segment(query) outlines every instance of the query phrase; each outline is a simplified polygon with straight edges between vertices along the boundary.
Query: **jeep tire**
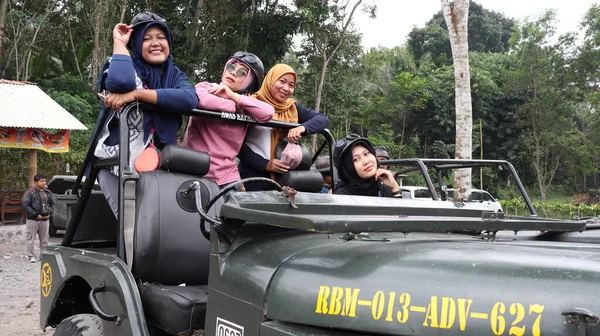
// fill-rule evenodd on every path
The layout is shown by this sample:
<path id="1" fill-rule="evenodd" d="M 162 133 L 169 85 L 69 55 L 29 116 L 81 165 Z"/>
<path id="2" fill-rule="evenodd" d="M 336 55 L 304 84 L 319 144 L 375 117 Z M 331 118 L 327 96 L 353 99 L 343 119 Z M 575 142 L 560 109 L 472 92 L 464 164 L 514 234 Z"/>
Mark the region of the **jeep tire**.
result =
<path id="1" fill-rule="evenodd" d="M 54 336 L 99 336 L 104 335 L 101 319 L 97 316 L 92 314 L 79 314 L 63 319 L 54 332 Z"/>

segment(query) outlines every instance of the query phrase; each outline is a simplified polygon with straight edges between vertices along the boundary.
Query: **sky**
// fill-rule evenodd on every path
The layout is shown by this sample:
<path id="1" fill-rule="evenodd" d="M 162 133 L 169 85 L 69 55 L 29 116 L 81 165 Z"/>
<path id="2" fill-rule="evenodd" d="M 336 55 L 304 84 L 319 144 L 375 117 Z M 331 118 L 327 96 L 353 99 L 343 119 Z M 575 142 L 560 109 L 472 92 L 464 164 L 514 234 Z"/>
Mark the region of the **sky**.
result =
<path id="1" fill-rule="evenodd" d="M 363 47 L 367 50 L 376 46 L 391 47 L 398 46 L 404 43 L 409 32 L 415 27 L 422 28 L 441 7 L 441 0 L 370 0 L 376 2 L 378 7 L 376 19 L 369 19 L 365 13 L 360 12 L 356 17 L 355 25 L 363 35 Z M 527 17 L 535 18 L 541 14 L 547 9 L 556 9 L 558 22 L 557 29 L 558 34 L 579 30 L 578 26 L 583 16 L 593 3 L 600 1 L 588 0 L 474 0 L 486 9 L 497 11 L 515 19 L 522 20 Z"/>

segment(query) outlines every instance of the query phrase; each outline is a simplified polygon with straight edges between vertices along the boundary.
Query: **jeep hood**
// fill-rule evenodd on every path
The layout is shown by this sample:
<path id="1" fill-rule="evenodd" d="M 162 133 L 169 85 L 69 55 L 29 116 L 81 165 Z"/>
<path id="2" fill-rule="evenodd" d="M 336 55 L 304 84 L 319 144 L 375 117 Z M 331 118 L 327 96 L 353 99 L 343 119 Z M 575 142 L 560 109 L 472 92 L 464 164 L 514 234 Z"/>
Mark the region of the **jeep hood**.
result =
<path id="1" fill-rule="evenodd" d="M 358 332 L 397 335 L 576 335 L 578 326 L 574 321 L 578 315 L 573 313 L 574 309 L 584 309 L 599 315 L 598 287 L 600 283 L 600 249 L 595 245 L 533 241 L 505 241 L 487 242 L 474 237 L 440 235 L 433 239 L 431 234 L 412 233 L 406 238 L 401 234 L 383 234 L 372 234 L 371 240 L 343 240 L 300 252 L 292 256 L 279 267 L 271 282 L 265 299 L 267 319 L 322 327 L 351 330 Z M 588 326 L 580 326 L 592 334 L 600 334 L 600 328 L 594 326 L 592 317 Z"/>

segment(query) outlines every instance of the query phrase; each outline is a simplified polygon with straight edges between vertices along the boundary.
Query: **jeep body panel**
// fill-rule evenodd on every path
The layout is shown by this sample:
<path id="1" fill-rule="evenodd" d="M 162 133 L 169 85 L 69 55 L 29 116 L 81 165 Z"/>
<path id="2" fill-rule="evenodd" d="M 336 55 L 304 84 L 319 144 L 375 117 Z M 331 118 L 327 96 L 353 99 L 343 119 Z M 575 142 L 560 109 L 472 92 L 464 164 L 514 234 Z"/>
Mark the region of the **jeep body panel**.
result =
<path id="1" fill-rule="evenodd" d="M 87 302 L 64 302 L 66 309 L 72 307 L 73 311 L 69 311 L 66 316 L 53 316 L 53 314 L 61 314 L 60 309 L 55 309 L 66 300 L 70 300 L 71 296 L 68 292 L 72 289 L 65 285 L 77 278 L 83 279 L 90 287 L 79 289 L 87 292 L 104 284 L 105 290 L 95 295 L 100 308 L 108 314 L 116 314 L 119 318 L 118 322 L 102 321 L 105 335 L 149 335 L 144 316 L 140 296 L 134 278 L 126 265 L 119 258 L 110 254 L 50 245 L 42 254 L 41 265 L 41 288 L 40 327 L 44 330 L 48 325 L 55 326 L 64 318 L 82 312 L 74 310 Z"/>
<path id="2" fill-rule="evenodd" d="M 573 243 L 558 243 L 534 239 L 539 233 L 518 241 L 506 235 L 490 243 L 477 236 L 433 233 L 370 233 L 370 240 L 344 240 L 340 234 L 312 233 L 283 230 L 269 234 L 265 226 L 249 224 L 242 229 L 240 242 L 225 254 L 212 254 L 211 265 L 221 265 L 211 269 L 210 290 L 206 322 L 206 335 L 217 334 L 220 318 L 243 328 L 246 335 L 304 335 L 293 331 L 297 328 L 318 331 L 325 336 L 341 332 L 364 334 L 413 335 L 505 335 L 522 329 L 526 335 L 577 335 L 577 325 L 568 323 L 562 313 L 574 308 L 583 308 L 600 313 L 600 305 L 593 294 L 600 279 L 600 246 L 583 246 Z M 585 329 L 595 335 L 600 332 L 597 327 L 589 326 Z"/>
<path id="3" fill-rule="evenodd" d="M 600 313 L 600 304 L 594 294 L 600 279 L 600 246 L 587 247 L 584 251 L 578 244 L 566 243 L 559 247 L 549 242 L 500 240 L 488 242 L 476 237 L 423 233 L 411 233 L 406 237 L 396 234 L 371 234 L 371 240 L 386 237 L 389 241 L 343 241 L 298 253 L 284 263 L 275 274 L 266 297 L 266 317 L 272 320 L 369 333 L 379 333 L 393 335 L 485 335 L 516 334 L 518 329 L 529 335 L 576 335 L 576 326 L 568 323 L 562 313 L 575 308 L 583 308 Z M 600 332 L 599 328 L 588 329 L 595 333 Z"/>

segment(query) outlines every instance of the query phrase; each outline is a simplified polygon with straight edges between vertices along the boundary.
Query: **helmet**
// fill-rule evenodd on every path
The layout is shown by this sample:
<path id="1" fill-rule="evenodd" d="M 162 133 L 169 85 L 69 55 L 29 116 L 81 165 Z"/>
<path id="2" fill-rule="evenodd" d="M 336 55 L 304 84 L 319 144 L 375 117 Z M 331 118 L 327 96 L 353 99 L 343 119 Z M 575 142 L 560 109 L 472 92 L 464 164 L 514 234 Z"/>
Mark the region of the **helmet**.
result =
<path id="1" fill-rule="evenodd" d="M 359 143 L 363 145 L 373 153 L 375 153 L 375 149 L 369 140 L 356 134 L 348 134 L 343 138 L 337 141 L 335 145 L 333 156 L 334 164 L 337 169 L 340 173 L 340 177 L 344 179 L 348 178 L 350 176 L 344 167 L 342 163 L 342 159 L 345 153 L 353 148 L 357 144 Z"/>
<path id="2" fill-rule="evenodd" d="M 171 30 L 168 26 L 166 20 L 162 15 L 151 12 L 142 12 L 135 15 L 132 19 L 130 23 L 133 27 L 134 31 L 144 27 L 151 23 L 154 23 L 160 26 L 165 32 L 168 36 L 169 45 L 171 45 L 173 39 L 173 35 Z M 129 48 L 133 48 L 132 44 L 134 39 L 133 34 L 127 44 Z M 142 39 L 141 35 L 139 38 Z"/>
<path id="3" fill-rule="evenodd" d="M 143 12 L 136 14 L 132 19 L 130 25 L 134 26 L 134 27 L 144 23 L 155 22 L 161 23 L 166 25 L 166 20 L 162 15 L 150 12 Z"/>
<path id="4" fill-rule="evenodd" d="M 389 160 L 389 155 L 387 151 L 384 146 L 378 146 L 380 147 L 376 147 L 376 157 L 383 157 L 388 160 Z"/>
<path id="5" fill-rule="evenodd" d="M 235 59 L 243 63 L 250 68 L 254 75 L 256 79 L 254 85 L 247 88 L 247 91 L 252 92 L 256 92 L 261 86 L 262 82 L 264 78 L 264 67 L 262 61 L 254 54 L 249 52 L 239 51 L 230 57 L 230 59 Z"/>

